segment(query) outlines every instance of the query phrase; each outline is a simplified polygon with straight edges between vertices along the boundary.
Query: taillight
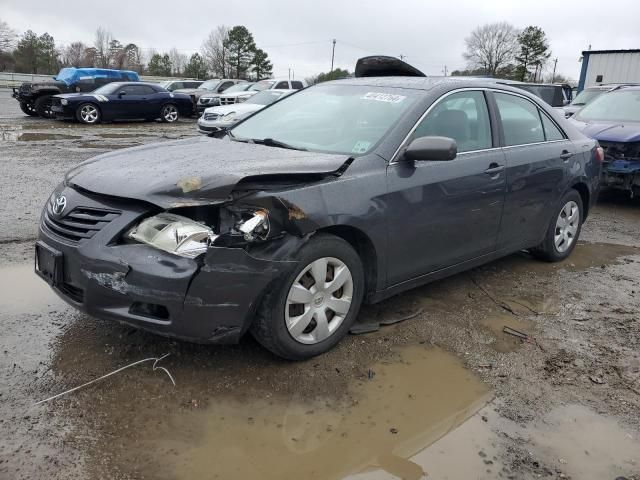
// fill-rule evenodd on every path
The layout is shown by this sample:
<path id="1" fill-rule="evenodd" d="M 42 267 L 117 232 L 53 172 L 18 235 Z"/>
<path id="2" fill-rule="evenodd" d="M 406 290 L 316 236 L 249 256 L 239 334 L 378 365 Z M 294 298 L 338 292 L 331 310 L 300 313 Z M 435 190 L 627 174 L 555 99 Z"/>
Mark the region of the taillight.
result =
<path id="1" fill-rule="evenodd" d="M 604 154 L 604 150 L 602 147 L 598 146 L 597 146 L 595 150 L 595 157 L 597 162 L 602 163 L 604 162 L 605 155 Z"/>

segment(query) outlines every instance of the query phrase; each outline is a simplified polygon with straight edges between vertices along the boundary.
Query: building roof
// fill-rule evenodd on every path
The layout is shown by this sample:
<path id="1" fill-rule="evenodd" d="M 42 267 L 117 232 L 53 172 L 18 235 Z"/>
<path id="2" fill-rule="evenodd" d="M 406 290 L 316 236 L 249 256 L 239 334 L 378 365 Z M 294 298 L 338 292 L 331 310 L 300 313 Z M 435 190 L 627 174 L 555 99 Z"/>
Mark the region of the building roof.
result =
<path id="1" fill-rule="evenodd" d="M 618 50 L 592 50 L 582 51 L 582 55 L 605 54 L 629 53 L 640 53 L 640 49 L 622 49 Z"/>

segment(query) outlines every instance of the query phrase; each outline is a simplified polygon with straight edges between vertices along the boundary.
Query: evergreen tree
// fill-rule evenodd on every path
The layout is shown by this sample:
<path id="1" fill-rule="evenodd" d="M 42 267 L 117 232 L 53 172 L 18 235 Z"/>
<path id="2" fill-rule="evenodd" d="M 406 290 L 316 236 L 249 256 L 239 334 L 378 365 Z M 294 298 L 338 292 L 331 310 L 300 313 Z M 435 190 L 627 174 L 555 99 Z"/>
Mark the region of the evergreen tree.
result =
<path id="1" fill-rule="evenodd" d="M 232 68 L 231 72 L 237 79 L 245 78 L 252 64 L 256 50 L 256 46 L 252 35 L 245 26 L 235 26 L 229 30 L 228 35 L 224 43 L 227 53 L 228 62 Z"/>
<path id="2" fill-rule="evenodd" d="M 516 75 L 519 81 L 525 81 L 530 75 L 531 66 L 537 69 L 542 67 L 546 61 L 551 55 L 546 35 L 541 28 L 534 26 L 529 26 L 518 35 L 519 51 L 515 58 L 517 71 Z"/>
<path id="3" fill-rule="evenodd" d="M 184 75 L 189 78 L 205 79 L 207 74 L 207 69 L 203 57 L 197 53 L 194 53 L 190 58 L 187 64 L 184 69 Z"/>
<path id="4" fill-rule="evenodd" d="M 251 62 L 254 75 L 256 80 L 270 77 L 272 73 L 273 66 L 268 57 L 268 54 L 263 50 L 258 48 L 255 51 L 253 58 Z"/>

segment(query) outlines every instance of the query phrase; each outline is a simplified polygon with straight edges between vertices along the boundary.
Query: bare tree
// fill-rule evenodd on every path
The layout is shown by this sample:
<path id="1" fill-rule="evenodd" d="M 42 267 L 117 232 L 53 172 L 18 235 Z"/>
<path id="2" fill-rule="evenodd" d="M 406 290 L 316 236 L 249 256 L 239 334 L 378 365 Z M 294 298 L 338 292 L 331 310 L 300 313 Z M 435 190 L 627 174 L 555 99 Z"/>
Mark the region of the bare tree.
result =
<path id="1" fill-rule="evenodd" d="M 506 22 L 498 22 L 480 26 L 473 30 L 469 36 L 465 39 L 466 47 L 466 51 L 463 56 L 472 68 L 480 68 L 484 70 L 487 75 L 495 76 L 497 71 L 504 67 L 513 61 L 518 48 L 518 30 L 512 25 Z"/>
<path id="2" fill-rule="evenodd" d="M 87 46 L 82 42 L 78 41 L 72 43 L 63 49 L 62 54 L 62 62 L 64 66 L 69 66 L 79 67 L 88 66 L 83 63 L 85 63 Z"/>
<path id="3" fill-rule="evenodd" d="M 211 31 L 209 35 L 202 44 L 201 50 L 208 70 L 216 76 L 223 78 L 227 78 L 230 74 L 230 66 L 228 60 L 228 52 L 225 43 L 228 37 L 229 28 L 223 25 L 219 25 L 216 29 Z"/>
<path id="4" fill-rule="evenodd" d="M 12 29 L 9 26 L 6 22 L 0 20 L 0 53 L 5 52 L 9 52 L 15 48 L 17 36 L 16 32 Z"/>
<path id="5" fill-rule="evenodd" d="M 126 61 L 125 63 L 128 69 L 130 69 L 140 73 L 142 72 L 142 55 L 140 50 L 136 44 L 130 43 L 125 46 L 124 50 L 126 57 Z"/>
<path id="6" fill-rule="evenodd" d="M 103 68 L 109 68 L 111 61 L 111 54 L 110 47 L 113 40 L 113 34 L 102 27 L 98 27 L 95 36 L 94 47 L 96 51 L 96 63 Z"/>
<path id="7" fill-rule="evenodd" d="M 181 75 L 188 61 L 187 55 L 179 52 L 176 48 L 173 48 L 169 51 L 169 55 L 172 66 L 172 74 L 177 76 Z"/>

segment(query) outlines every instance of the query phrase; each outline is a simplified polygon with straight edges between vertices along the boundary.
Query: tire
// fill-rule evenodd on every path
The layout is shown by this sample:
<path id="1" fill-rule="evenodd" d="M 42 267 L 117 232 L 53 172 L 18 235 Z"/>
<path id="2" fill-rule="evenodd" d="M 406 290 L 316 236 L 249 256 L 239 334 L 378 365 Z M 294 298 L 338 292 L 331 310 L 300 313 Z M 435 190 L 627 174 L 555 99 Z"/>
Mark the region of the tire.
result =
<path id="1" fill-rule="evenodd" d="M 162 107 L 160 115 L 162 122 L 167 123 L 173 123 L 177 121 L 179 117 L 179 112 L 177 107 L 173 104 L 167 104 Z"/>
<path id="2" fill-rule="evenodd" d="M 101 120 L 101 113 L 99 108 L 96 104 L 92 103 L 83 103 L 77 108 L 76 113 L 76 119 L 80 122 L 86 124 L 98 124 Z"/>
<path id="3" fill-rule="evenodd" d="M 32 116 L 38 116 L 38 114 L 35 109 L 33 104 L 32 104 L 28 102 L 24 102 L 20 101 L 20 107 L 23 112 L 27 115 Z"/>
<path id="4" fill-rule="evenodd" d="M 349 243 L 338 237 L 326 234 L 318 234 L 310 239 L 295 255 L 298 265 L 292 272 L 269 286 L 257 312 L 250 331 L 259 343 L 276 355 L 291 360 L 304 360 L 321 354 L 331 349 L 346 335 L 357 316 L 364 293 L 364 276 L 362 263 L 359 256 Z M 326 288 L 318 291 L 313 273 L 324 276 Z M 331 290 L 333 280 L 337 280 L 341 286 L 336 290 Z"/>
<path id="5" fill-rule="evenodd" d="M 582 223 L 584 216 L 584 210 L 581 195 L 575 190 L 571 188 L 562 198 L 555 209 L 543 241 L 540 245 L 530 251 L 537 258 L 550 262 L 558 262 L 567 258 L 576 246 L 581 230 Z M 566 218 L 570 218 L 567 222 Z"/>
<path id="6" fill-rule="evenodd" d="M 51 109 L 52 105 L 52 95 L 43 95 L 35 100 L 34 107 L 36 114 L 43 118 L 47 118 L 49 119 L 56 117 Z"/>

